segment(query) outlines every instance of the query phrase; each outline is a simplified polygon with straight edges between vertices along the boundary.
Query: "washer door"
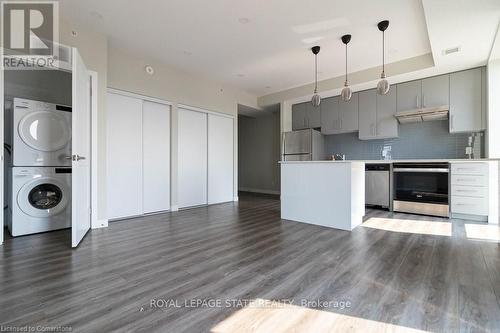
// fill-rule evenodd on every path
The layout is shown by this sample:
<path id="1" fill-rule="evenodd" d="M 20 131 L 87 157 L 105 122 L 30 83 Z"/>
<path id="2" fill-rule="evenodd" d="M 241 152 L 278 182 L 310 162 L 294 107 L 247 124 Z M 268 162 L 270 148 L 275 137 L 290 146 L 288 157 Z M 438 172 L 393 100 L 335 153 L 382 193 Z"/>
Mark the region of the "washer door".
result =
<path id="1" fill-rule="evenodd" d="M 71 134 L 70 129 L 71 125 L 67 121 L 61 114 L 55 112 L 41 111 L 29 113 L 20 120 L 18 128 L 19 135 L 25 144 L 36 150 L 46 152 L 57 151 L 69 144 L 71 139 Z"/>
<path id="2" fill-rule="evenodd" d="M 56 215 L 63 211 L 67 207 L 69 200 L 69 187 L 56 179 L 44 177 L 36 179 L 24 185 L 18 193 L 17 202 L 21 210 L 26 214 L 37 218 L 50 217 Z"/>

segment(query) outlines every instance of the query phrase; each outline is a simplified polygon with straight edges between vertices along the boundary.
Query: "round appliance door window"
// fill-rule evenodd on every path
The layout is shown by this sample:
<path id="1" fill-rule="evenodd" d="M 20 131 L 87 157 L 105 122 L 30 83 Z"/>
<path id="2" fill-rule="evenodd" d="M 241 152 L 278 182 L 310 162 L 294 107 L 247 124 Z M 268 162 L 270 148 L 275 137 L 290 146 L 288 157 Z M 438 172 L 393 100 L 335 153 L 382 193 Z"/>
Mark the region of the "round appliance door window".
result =
<path id="1" fill-rule="evenodd" d="M 28 200 L 32 207 L 43 210 L 47 209 L 51 209 L 57 206 L 62 200 L 63 195 L 61 190 L 58 186 L 54 184 L 45 183 L 36 186 L 30 191 L 28 196 Z"/>
<path id="2" fill-rule="evenodd" d="M 71 124 L 60 114 L 55 112 L 40 111 L 31 113 L 22 118 L 19 124 L 18 131 L 22 141 L 35 150 L 47 152 L 59 150 L 69 144 L 71 139 L 71 132 L 70 128 Z"/>
<path id="3" fill-rule="evenodd" d="M 18 194 L 17 201 L 18 205 L 24 213 L 34 217 L 48 217 L 56 215 L 63 211 L 67 207 L 70 197 L 69 186 L 56 179 L 46 178 L 40 178 L 28 183 L 22 187 Z"/>

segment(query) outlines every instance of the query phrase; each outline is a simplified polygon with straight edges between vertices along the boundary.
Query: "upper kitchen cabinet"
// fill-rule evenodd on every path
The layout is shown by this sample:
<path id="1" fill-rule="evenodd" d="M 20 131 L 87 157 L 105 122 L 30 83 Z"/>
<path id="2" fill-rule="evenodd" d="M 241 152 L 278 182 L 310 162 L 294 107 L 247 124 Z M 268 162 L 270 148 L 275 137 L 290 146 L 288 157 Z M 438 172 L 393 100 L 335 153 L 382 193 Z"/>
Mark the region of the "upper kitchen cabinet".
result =
<path id="1" fill-rule="evenodd" d="M 365 140 L 391 138 L 398 137 L 398 123 L 394 115 L 397 109 L 397 87 L 393 86 L 387 95 L 378 95 L 374 89 L 365 91 L 359 93 L 359 140 Z"/>
<path id="2" fill-rule="evenodd" d="M 296 104 L 292 105 L 292 129 L 297 130 L 309 128 L 319 128 L 321 125 L 321 107 L 313 107 L 309 101 L 304 103 Z"/>
<path id="3" fill-rule="evenodd" d="M 399 136 L 398 128 L 399 128 L 397 119 L 394 116 L 397 110 L 397 96 L 398 86 L 393 86 L 386 95 L 377 95 L 377 126 L 376 130 L 377 138 L 394 138 Z"/>
<path id="4" fill-rule="evenodd" d="M 433 107 L 445 106 L 449 105 L 449 75 L 443 75 L 439 76 L 403 83 L 397 85 L 397 112 Z"/>
<path id="5" fill-rule="evenodd" d="M 348 133 L 358 131 L 358 93 L 354 93 L 350 101 L 346 102 L 342 101 L 339 96 L 329 98 L 322 100 L 321 119 L 321 132 L 326 135 L 333 134 Z"/>
<path id="6" fill-rule="evenodd" d="M 401 111 L 414 110 L 422 107 L 421 99 L 422 100 L 422 80 L 418 80 L 399 84 L 397 86 L 397 111 Z"/>
<path id="7" fill-rule="evenodd" d="M 339 101 L 339 111 L 340 131 L 343 133 L 359 131 L 358 118 L 359 112 L 358 99 L 359 93 L 353 93 L 351 98 L 347 103 L 341 99 Z"/>
<path id="8" fill-rule="evenodd" d="M 428 78 L 422 80 L 422 107 L 426 108 L 431 107 L 448 106 L 450 103 L 450 75 L 442 75 L 439 76 Z M 399 91 L 399 85 L 398 87 L 398 93 Z"/>
<path id="9" fill-rule="evenodd" d="M 365 140 L 376 139 L 377 108 L 377 102 L 376 104 L 377 96 L 375 89 L 359 92 L 359 140 Z"/>
<path id="10" fill-rule="evenodd" d="M 306 103 L 306 117 L 308 128 L 317 128 L 321 127 L 321 104 L 319 107 L 315 107 L 309 102 Z"/>
<path id="11" fill-rule="evenodd" d="M 323 99 L 321 103 L 321 133 L 326 135 L 331 134 L 335 134 L 339 127 L 339 97 L 337 96 Z"/>
<path id="12" fill-rule="evenodd" d="M 298 130 L 307 128 L 306 113 L 306 103 L 299 103 L 301 104 L 296 104 L 292 105 L 292 129 L 294 130 Z"/>
<path id="13" fill-rule="evenodd" d="M 462 132 L 470 132 L 485 130 L 485 118 L 483 114 L 485 110 L 483 99 L 484 95 L 482 92 L 484 84 L 483 78 L 484 74 L 482 67 L 450 74 L 450 116 L 449 127 L 451 133 Z"/>

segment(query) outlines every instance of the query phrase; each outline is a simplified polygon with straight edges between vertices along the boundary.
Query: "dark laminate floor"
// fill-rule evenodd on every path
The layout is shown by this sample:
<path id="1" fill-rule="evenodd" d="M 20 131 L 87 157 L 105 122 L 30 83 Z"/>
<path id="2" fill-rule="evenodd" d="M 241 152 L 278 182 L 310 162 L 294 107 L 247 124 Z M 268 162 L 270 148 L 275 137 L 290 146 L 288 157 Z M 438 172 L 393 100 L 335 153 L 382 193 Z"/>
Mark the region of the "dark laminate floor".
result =
<path id="1" fill-rule="evenodd" d="M 379 230 L 375 228 L 359 227 L 352 233 L 288 221 L 279 221 L 279 201 L 273 198 L 243 195 L 239 204 L 225 204 L 113 223 L 107 229 L 92 231 L 76 251 L 69 248 L 69 231 L 61 231 L 6 240 L 0 251 L 0 324 L 7 325 L 71 326 L 73 331 L 90 332 L 129 331 L 191 332 L 226 331 L 213 328 L 241 309 L 220 307 L 188 307 L 155 309 L 150 307 L 150 299 L 176 299 L 182 306 L 185 299 L 258 299 L 271 300 L 293 299 L 296 305 L 301 299 L 342 300 L 352 302 L 350 309 L 326 308 L 320 309 L 351 318 L 339 331 L 360 329 L 356 319 L 380 329 L 380 324 L 393 324 L 388 328 L 404 330 L 408 328 L 433 331 L 500 331 L 500 251 L 498 243 L 468 239 L 464 222 L 453 221 L 451 237 Z M 369 211 L 371 217 L 429 222 L 429 218 L 411 215 Z M 276 324 L 291 329 L 301 326 L 299 321 L 291 326 L 288 317 Z M 229 331 L 252 331 L 252 327 L 240 327 Z M 450 222 L 445 219 L 432 219 L 436 222 Z M 265 320 L 257 316 L 256 324 Z"/>

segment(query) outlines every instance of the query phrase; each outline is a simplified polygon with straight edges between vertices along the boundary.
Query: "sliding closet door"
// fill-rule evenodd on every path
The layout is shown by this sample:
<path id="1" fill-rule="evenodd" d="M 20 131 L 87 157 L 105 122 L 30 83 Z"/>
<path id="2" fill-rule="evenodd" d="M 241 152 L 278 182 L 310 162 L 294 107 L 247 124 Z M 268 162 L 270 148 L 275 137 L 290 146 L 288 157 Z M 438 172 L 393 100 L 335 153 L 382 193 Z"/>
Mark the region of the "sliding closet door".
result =
<path id="1" fill-rule="evenodd" d="M 163 211 L 170 209 L 170 107 L 166 105 L 147 101 L 144 101 L 143 108 L 143 202 L 144 214 Z"/>
<path id="2" fill-rule="evenodd" d="M 233 201 L 233 169 L 234 165 L 233 126 L 233 119 L 231 118 L 209 114 L 208 117 L 208 203 L 210 204 Z"/>
<path id="3" fill-rule="evenodd" d="M 189 207 L 207 204 L 207 114 L 184 109 L 179 109 L 178 116 L 178 196 L 179 208 Z"/>
<path id="4" fill-rule="evenodd" d="M 143 101 L 140 99 L 124 96 L 118 94 L 108 93 L 107 98 L 107 119 L 106 123 L 107 129 L 107 178 L 108 182 L 107 186 L 108 218 L 113 219 L 143 214 L 142 199 L 143 184 L 142 171 L 142 109 Z"/>

